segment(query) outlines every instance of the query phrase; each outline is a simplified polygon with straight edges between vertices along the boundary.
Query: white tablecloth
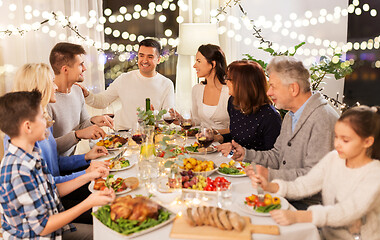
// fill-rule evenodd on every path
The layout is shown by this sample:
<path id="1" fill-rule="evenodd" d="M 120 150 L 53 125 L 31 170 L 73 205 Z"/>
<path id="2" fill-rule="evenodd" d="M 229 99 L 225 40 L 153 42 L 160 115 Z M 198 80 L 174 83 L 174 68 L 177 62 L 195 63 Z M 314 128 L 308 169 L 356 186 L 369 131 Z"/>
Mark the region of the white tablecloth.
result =
<path id="1" fill-rule="evenodd" d="M 246 196 L 256 193 L 256 189 L 253 188 L 248 177 L 226 177 L 232 184 L 233 203 L 229 209 L 238 213 L 243 216 L 250 216 L 252 224 L 265 225 L 277 225 L 270 217 L 260 217 L 247 214 L 238 207 L 236 203 L 237 199 L 242 199 Z M 302 240 L 306 239 L 311 240 L 319 240 L 320 238 L 317 228 L 312 223 L 301 223 L 288 226 L 280 226 L 280 235 L 276 236 L 263 234 L 253 234 L 252 239 L 270 239 L 281 240 L 279 239 L 288 240 Z M 124 239 L 117 234 L 98 221 L 94 221 L 94 239 L 96 240 L 113 239 L 111 240 Z M 149 240 L 158 239 L 171 239 L 169 236 L 173 223 L 172 223 L 154 231 L 133 239 Z M 131 154 L 130 152 L 126 152 L 126 156 L 133 161 L 137 163 L 130 169 L 118 172 L 112 172 L 117 176 L 126 177 L 137 176 L 138 171 L 137 162 L 137 155 Z M 219 153 L 207 154 L 207 159 L 215 162 L 218 166 L 224 162 L 228 163 L 231 159 L 224 157 Z M 148 195 L 148 194 L 144 186 L 139 186 L 137 189 L 129 193 L 130 195 L 139 194 Z M 162 204 L 166 207 L 175 212 L 179 209 L 173 209 L 173 206 Z M 214 178 L 220 174 L 215 173 L 210 177 Z M 154 196 L 152 200 L 158 200 Z M 294 209 L 292 205 L 290 209 Z"/>

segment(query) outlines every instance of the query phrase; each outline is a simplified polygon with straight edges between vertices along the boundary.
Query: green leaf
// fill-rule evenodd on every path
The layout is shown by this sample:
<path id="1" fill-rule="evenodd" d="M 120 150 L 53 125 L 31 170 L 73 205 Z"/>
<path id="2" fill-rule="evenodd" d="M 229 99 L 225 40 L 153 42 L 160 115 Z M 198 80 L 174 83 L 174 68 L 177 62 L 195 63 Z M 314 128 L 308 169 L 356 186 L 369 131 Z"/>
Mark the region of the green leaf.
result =
<path id="1" fill-rule="evenodd" d="M 165 162 L 164 167 L 166 168 L 170 168 L 174 163 L 174 161 L 169 160 Z"/>

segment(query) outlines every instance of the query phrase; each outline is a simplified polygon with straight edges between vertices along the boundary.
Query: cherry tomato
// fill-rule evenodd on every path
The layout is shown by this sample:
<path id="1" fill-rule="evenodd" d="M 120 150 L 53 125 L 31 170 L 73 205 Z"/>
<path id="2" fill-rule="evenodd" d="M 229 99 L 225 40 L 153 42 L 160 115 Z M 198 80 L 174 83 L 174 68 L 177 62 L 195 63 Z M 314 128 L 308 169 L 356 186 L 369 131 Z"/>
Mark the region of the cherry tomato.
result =
<path id="1" fill-rule="evenodd" d="M 164 152 L 160 152 L 158 157 L 164 157 L 165 153 Z"/>
<path id="2" fill-rule="evenodd" d="M 266 206 L 264 202 L 257 201 L 259 202 L 256 203 L 256 207 Z"/>
<path id="3" fill-rule="evenodd" d="M 221 181 L 221 177 L 216 177 L 214 181 L 214 182 L 218 182 L 217 183 Z"/>

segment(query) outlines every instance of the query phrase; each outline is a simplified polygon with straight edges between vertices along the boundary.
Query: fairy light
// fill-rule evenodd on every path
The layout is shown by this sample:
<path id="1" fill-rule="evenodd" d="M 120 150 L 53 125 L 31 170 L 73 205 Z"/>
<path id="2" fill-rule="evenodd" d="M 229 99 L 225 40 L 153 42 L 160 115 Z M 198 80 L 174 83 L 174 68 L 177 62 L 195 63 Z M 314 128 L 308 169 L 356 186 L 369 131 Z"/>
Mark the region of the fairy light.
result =
<path id="1" fill-rule="evenodd" d="M 119 12 L 122 14 L 126 14 L 127 12 L 127 8 L 125 6 L 121 6 L 119 9 Z"/>

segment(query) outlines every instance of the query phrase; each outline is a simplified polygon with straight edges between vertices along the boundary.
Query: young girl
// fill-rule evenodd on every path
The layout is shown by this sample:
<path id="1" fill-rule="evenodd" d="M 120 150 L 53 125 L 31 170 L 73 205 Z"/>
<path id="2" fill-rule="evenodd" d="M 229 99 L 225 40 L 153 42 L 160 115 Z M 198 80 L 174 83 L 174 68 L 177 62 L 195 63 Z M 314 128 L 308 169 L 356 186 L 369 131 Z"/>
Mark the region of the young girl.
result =
<path id="1" fill-rule="evenodd" d="M 310 206 L 307 211 L 274 210 L 270 213 L 272 217 L 279 225 L 288 225 L 300 222 L 311 222 L 322 229 L 323 234 L 326 239 L 380 239 L 380 160 L 380 107 L 359 106 L 348 110 L 342 114 L 335 126 L 335 150 L 329 153 L 316 165 L 310 171 L 307 175 L 298 178 L 292 182 L 287 182 L 279 180 L 275 180 L 269 183 L 260 175 L 255 175 L 253 171 L 248 172 L 254 186 L 260 184 L 264 190 L 292 199 L 300 199 L 322 191 L 323 205 Z"/>

